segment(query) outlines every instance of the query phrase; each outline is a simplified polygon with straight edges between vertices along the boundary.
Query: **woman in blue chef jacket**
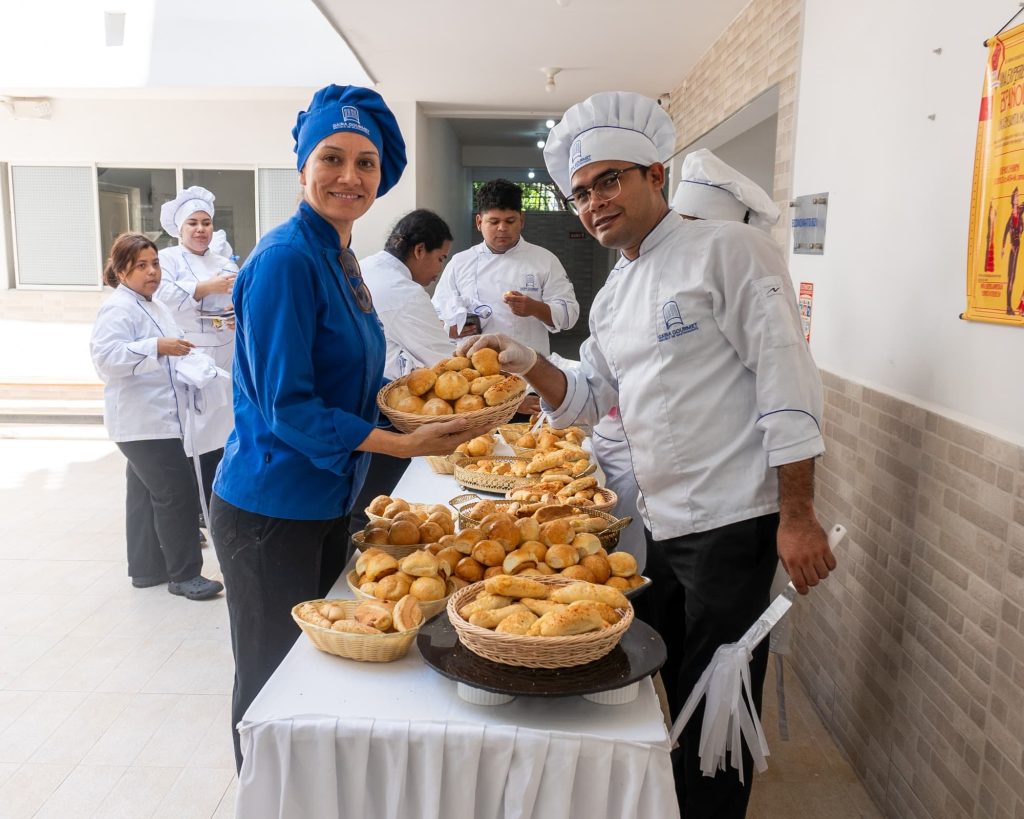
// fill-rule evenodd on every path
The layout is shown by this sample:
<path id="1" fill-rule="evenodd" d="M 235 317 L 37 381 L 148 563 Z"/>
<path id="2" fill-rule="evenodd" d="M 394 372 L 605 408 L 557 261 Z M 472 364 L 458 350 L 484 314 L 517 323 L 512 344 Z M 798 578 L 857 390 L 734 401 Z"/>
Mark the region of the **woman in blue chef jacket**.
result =
<path id="1" fill-rule="evenodd" d="M 263 236 L 238 276 L 233 293 L 236 316 L 234 380 L 235 425 L 214 483 L 211 528 L 226 587 L 235 667 L 232 713 L 236 763 L 241 769 L 242 754 L 235 725 L 299 635 L 289 613 L 297 602 L 324 596 L 340 574 L 346 557 L 348 514 L 362 484 L 372 451 L 398 457 L 446 453 L 481 432 L 459 419 L 427 425 L 408 435 L 377 429 L 376 395 L 382 384 L 386 342 L 350 243 L 354 222 L 398 181 L 406 165 L 405 145 L 394 116 L 378 93 L 361 87 L 330 85 L 316 92 L 307 110 L 299 113 L 292 132 L 303 197 L 293 218 Z"/>

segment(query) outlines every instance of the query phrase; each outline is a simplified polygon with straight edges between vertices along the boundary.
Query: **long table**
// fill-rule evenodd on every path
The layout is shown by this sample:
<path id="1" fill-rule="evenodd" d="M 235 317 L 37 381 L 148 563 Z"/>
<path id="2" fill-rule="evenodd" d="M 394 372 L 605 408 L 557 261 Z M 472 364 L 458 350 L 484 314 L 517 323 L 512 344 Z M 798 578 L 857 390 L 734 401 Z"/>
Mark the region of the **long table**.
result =
<path id="1" fill-rule="evenodd" d="M 638 699 L 624 705 L 599 705 L 578 697 L 545 698 L 521 697 L 501 706 L 474 706 L 458 698 L 456 684 L 427 667 L 414 645 L 404 659 L 385 665 L 355 662 L 322 653 L 298 632 L 298 641 L 245 714 L 239 727 L 244 757 L 237 794 L 236 815 L 240 819 L 355 817 L 372 819 L 673 819 L 678 816 L 665 722 L 650 678 L 641 681 Z M 420 458 L 414 460 L 392 494 L 417 502 L 443 503 L 463 492 L 451 477 L 438 475 Z M 331 591 L 332 597 L 352 597 L 343 576 Z"/>

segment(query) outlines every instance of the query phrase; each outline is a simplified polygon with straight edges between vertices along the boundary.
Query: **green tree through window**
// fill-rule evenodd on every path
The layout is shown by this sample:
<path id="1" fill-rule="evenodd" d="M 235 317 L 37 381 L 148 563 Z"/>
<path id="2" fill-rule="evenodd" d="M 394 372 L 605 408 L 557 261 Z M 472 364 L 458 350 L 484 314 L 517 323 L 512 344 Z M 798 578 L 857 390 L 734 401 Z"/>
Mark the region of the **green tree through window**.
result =
<path id="1" fill-rule="evenodd" d="M 557 212 L 565 209 L 560 196 L 555 185 L 549 182 L 514 182 L 522 189 L 523 195 L 522 202 L 523 210 L 527 212 Z M 474 208 L 479 189 L 484 185 L 485 181 L 474 181 L 473 190 Z"/>

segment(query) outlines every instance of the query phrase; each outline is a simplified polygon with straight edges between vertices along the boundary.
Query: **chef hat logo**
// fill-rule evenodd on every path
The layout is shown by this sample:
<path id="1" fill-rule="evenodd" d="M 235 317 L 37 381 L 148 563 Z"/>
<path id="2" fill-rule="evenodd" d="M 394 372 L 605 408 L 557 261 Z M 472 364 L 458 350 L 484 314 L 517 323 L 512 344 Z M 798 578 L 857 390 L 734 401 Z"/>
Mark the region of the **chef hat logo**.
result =
<path id="1" fill-rule="evenodd" d="M 582 138 L 578 137 L 572 144 L 570 152 L 570 166 L 574 166 L 581 159 L 583 151 Z"/>
<path id="2" fill-rule="evenodd" d="M 666 330 L 671 330 L 675 327 L 682 327 L 683 323 L 678 304 L 674 300 L 666 302 L 663 306 L 663 317 L 665 322 Z"/>
<path id="3" fill-rule="evenodd" d="M 361 125 L 359 112 L 357 108 L 353 106 L 342 106 L 341 110 L 343 121 L 347 124 Z"/>

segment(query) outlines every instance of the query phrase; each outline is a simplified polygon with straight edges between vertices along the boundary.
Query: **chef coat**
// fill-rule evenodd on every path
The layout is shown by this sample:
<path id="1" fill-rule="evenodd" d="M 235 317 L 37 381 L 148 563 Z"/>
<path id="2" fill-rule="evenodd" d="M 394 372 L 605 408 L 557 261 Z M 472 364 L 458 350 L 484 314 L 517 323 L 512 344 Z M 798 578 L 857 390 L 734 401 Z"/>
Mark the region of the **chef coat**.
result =
<path id="1" fill-rule="evenodd" d="M 340 263 L 340 238 L 335 229 L 304 200 L 295 215 L 263 236 L 237 278 L 234 293 L 237 326 L 234 377 L 235 427 L 228 439 L 214 485 L 215 493 L 236 507 L 265 516 L 301 520 L 329 520 L 347 515 L 362 485 L 370 455 L 357 450 L 377 421 L 376 395 L 381 386 L 386 344 L 377 314 L 360 310 L 350 282 Z"/>
<path id="2" fill-rule="evenodd" d="M 202 255 L 194 254 L 181 245 L 160 249 L 161 283 L 156 295 L 172 311 L 178 324 L 186 333 L 186 338 L 212 356 L 218 366 L 230 372 L 233 358 L 234 331 L 224 327 L 216 328 L 213 318 L 200 316 L 200 312 L 212 312 L 226 310 L 232 306 L 232 294 L 211 294 L 198 301 L 194 297 L 196 287 L 199 283 L 227 273 L 237 273 L 237 267 L 228 259 L 208 251 Z"/>
<path id="3" fill-rule="evenodd" d="M 186 391 L 174 376 L 174 357 L 157 355 L 157 342 L 160 337 L 183 337 L 183 333 L 164 304 L 157 299 L 150 301 L 122 284 L 99 309 L 90 341 L 90 349 L 95 369 L 104 384 L 104 422 L 111 439 L 116 442 L 158 439 L 184 438 Z"/>
<path id="4" fill-rule="evenodd" d="M 660 541 L 778 511 L 776 466 L 815 457 L 825 451 L 821 433 L 822 389 L 819 374 L 802 334 L 792 284 L 780 249 L 765 233 L 747 225 L 730 222 L 682 220 L 671 210 L 642 242 L 637 260 L 621 259 L 596 298 L 590 316 L 591 337 L 582 345 L 580 371 L 566 370 L 567 385 L 565 401 L 550 413 L 554 426 L 597 421 L 617 404 L 640 493 L 639 509 L 654 538 Z"/>
<path id="5" fill-rule="evenodd" d="M 375 310 L 382 323 L 387 346 L 384 374 L 385 379 L 393 380 L 405 375 L 417 367 L 430 366 L 442 359 L 453 355 L 454 344 L 437 315 L 425 289 L 413 280 L 408 267 L 389 252 L 382 251 L 359 261 L 363 277 L 372 294 Z"/>
<path id="6" fill-rule="evenodd" d="M 571 329 L 579 318 L 579 306 L 567 274 L 555 255 L 549 251 L 520 238 L 519 242 L 504 253 L 496 254 L 483 242 L 457 254 L 451 258 L 436 287 L 432 303 L 446 327 L 455 326 L 461 332 L 468 312 L 480 316 L 482 333 L 504 333 L 545 355 L 550 352 L 549 333 Z M 503 299 L 507 291 L 516 291 L 549 305 L 552 316 L 552 326 L 536 318 L 515 316 Z"/>

